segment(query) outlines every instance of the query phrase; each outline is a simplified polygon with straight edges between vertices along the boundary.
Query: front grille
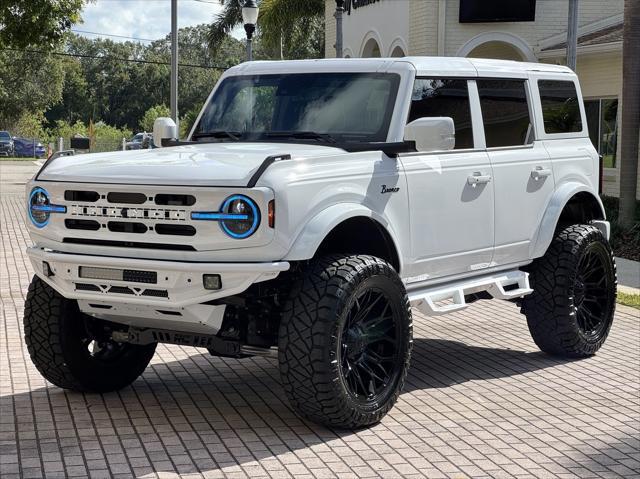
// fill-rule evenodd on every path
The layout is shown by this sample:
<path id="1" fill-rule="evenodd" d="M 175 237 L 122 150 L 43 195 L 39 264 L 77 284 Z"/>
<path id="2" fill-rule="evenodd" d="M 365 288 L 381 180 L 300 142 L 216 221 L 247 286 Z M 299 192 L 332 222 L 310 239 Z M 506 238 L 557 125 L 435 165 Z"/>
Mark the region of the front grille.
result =
<path id="1" fill-rule="evenodd" d="M 195 236 L 196 232 L 196 228 L 190 225 L 176 224 L 156 224 L 155 229 L 156 233 L 162 235 L 192 236 Z"/>
<path id="2" fill-rule="evenodd" d="M 75 289 L 79 291 L 89 291 L 100 292 L 102 291 L 98 286 L 93 284 L 79 283 L 75 283 Z"/>
<path id="3" fill-rule="evenodd" d="M 67 219 L 65 219 L 65 226 L 67 229 L 96 231 L 100 229 L 100 223 L 94 220 Z"/>
<path id="4" fill-rule="evenodd" d="M 124 286 L 111 286 L 108 291 L 108 293 L 133 295 L 136 293 L 131 288 Z"/>
<path id="5" fill-rule="evenodd" d="M 109 203 L 128 204 L 144 204 L 147 200 L 147 195 L 142 193 L 124 192 L 111 192 L 107 194 L 107 200 Z"/>
<path id="6" fill-rule="evenodd" d="M 157 297 L 168 298 L 168 291 L 164 290 L 152 289 L 147 289 L 143 291 L 141 295 L 144 296 Z"/>
<path id="7" fill-rule="evenodd" d="M 68 190 L 64 192 L 64 197 L 66 201 L 79 202 L 96 202 L 100 197 L 99 193 L 92 191 Z"/>
<path id="8" fill-rule="evenodd" d="M 148 228 L 145 224 L 141 223 L 131 222 L 123 222 L 109 221 L 107 224 L 107 228 L 112 232 L 127 233 L 131 233 L 142 234 L 147 232 Z"/>

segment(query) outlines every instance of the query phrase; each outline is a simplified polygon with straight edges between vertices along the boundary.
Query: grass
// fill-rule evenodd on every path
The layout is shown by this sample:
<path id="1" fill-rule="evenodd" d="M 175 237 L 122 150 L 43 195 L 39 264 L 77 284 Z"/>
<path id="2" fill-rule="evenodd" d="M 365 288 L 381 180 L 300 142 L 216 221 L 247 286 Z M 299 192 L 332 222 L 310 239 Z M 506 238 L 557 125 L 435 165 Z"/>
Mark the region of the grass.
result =
<path id="1" fill-rule="evenodd" d="M 617 297 L 617 302 L 623 305 L 635 308 L 640 310 L 640 295 L 636 294 L 630 294 L 619 291 Z"/>

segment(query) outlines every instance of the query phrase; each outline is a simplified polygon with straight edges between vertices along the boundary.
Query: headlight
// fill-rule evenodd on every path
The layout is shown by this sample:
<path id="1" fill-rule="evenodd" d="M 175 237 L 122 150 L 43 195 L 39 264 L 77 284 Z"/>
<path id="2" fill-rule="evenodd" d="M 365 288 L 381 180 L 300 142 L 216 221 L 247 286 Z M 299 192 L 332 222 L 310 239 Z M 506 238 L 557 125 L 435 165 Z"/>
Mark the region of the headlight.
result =
<path id="1" fill-rule="evenodd" d="M 260 223 L 260 213 L 258 208 L 254 201 L 247 197 L 242 195 L 233 195 L 225 200 L 221 208 L 221 218 L 220 223 L 221 227 L 226 234 L 237 239 L 243 239 L 252 235 L 257 229 Z"/>
<path id="2" fill-rule="evenodd" d="M 46 190 L 40 187 L 37 187 L 32 190 L 29 198 L 28 213 L 31 220 L 34 225 L 39 228 L 46 226 L 49 221 L 51 213 L 66 213 L 66 207 L 61 205 L 54 205 L 50 203 L 50 197 Z"/>

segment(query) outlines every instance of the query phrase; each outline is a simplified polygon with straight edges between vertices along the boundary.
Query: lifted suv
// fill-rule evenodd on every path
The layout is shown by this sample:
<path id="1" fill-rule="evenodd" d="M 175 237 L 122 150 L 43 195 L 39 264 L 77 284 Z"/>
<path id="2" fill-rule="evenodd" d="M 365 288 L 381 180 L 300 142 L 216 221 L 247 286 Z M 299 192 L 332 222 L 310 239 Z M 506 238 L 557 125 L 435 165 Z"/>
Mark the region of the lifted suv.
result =
<path id="1" fill-rule="evenodd" d="M 159 342 L 205 347 L 214 355 L 238 357 L 257 355 L 278 357 L 283 387 L 295 410 L 313 420 L 337 427 L 358 427 L 378 422 L 396 402 L 409 367 L 412 343 L 411 305 L 431 316 L 460 310 L 475 300 L 494 298 L 519 302 L 536 344 L 547 353 L 568 357 L 591 356 L 603 345 L 612 323 L 616 291 L 615 267 L 608 241 L 609 227 L 598 195 L 599 160 L 589 140 L 578 80 L 570 69 L 552 65 L 453 58 L 249 62 L 226 71 L 209 98 L 187 141 L 177 141 L 171 120 L 158 119 L 153 140 L 161 149 L 61 157 L 49 160 L 28 186 L 26 206 L 33 246 L 28 252 L 36 271 L 25 305 L 25 337 L 32 360 L 44 376 L 58 386 L 79 391 L 105 392 L 127 386 L 145 370 Z"/>

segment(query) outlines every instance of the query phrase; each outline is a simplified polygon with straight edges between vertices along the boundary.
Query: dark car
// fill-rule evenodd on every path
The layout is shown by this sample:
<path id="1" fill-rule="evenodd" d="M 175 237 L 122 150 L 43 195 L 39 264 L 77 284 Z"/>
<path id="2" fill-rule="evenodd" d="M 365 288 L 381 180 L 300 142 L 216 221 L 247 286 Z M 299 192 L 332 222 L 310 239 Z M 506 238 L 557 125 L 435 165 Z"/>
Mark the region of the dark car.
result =
<path id="1" fill-rule="evenodd" d="M 46 154 L 46 150 L 42 143 L 35 139 L 31 139 L 15 137 L 13 138 L 14 146 L 14 152 L 13 154 L 17 157 L 24 157 L 43 158 Z"/>
<path id="2" fill-rule="evenodd" d="M 141 132 L 133 136 L 133 138 L 126 143 L 125 148 L 126 150 L 130 150 L 147 149 L 149 146 L 149 142 L 152 138 L 152 134 L 145 132 Z"/>
<path id="3" fill-rule="evenodd" d="M 0 156 L 13 156 L 14 152 L 14 142 L 9 132 L 5 131 L 0 131 Z"/>

